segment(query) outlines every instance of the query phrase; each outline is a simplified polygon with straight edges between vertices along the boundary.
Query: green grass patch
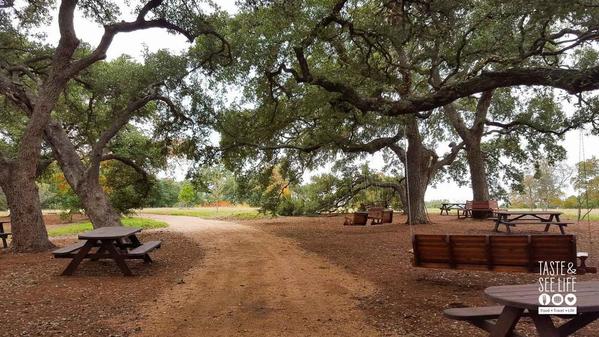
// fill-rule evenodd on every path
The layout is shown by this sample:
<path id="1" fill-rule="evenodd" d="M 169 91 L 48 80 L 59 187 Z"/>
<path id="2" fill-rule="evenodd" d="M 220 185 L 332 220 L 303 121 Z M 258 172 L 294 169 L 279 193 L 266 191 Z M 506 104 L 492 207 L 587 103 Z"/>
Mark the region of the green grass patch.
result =
<path id="1" fill-rule="evenodd" d="M 270 217 L 269 215 L 265 215 L 258 212 L 258 209 L 254 208 L 221 207 L 221 208 L 205 207 L 207 208 L 190 208 L 186 209 L 172 208 L 160 208 L 142 209 L 143 213 L 167 215 L 180 216 L 189 216 L 210 219 L 215 219 L 222 218 L 244 220 L 248 220 L 266 218 Z"/>
<path id="2" fill-rule="evenodd" d="M 49 236 L 53 237 L 60 236 L 73 235 L 92 230 L 93 228 L 91 222 L 84 222 L 78 223 L 70 224 L 49 229 L 48 232 Z M 164 222 L 151 219 L 141 218 L 123 218 L 121 220 L 124 226 L 131 227 L 136 227 L 144 229 L 149 229 L 162 228 L 167 227 L 167 224 Z"/>

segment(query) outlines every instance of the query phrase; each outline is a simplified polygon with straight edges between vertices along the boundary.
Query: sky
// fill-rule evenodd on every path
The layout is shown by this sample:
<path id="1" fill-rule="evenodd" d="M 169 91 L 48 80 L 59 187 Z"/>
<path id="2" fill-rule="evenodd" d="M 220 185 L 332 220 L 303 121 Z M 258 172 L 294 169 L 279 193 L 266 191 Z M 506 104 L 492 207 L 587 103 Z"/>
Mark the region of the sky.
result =
<path id="1" fill-rule="evenodd" d="M 184 36 L 169 34 L 164 30 L 158 29 L 150 29 L 142 31 L 117 35 L 107 53 L 107 59 L 113 59 L 123 54 L 127 54 L 139 59 L 146 48 L 150 51 L 165 49 L 176 51 L 184 50 L 189 44 Z M 567 149 L 567 164 L 572 166 L 582 158 L 599 157 L 599 137 L 590 135 L 583 136 L 584 156 L 580 155 L 580 135 L 578 131 L 574 131 L 567 134 L 562 144 Z M 425 199 L 430 200 L 446 199 L 454 202 L 463 201 L 471 199 L 471 190 L 467 187 L 460 187 L 454 182 L 445 182 L 429 187 Z M 78 13 L 75 23 L 78 37 L 93 46 L 97 44 L 102 36 L 103 30 L 101 26 L 85 19 Z M 170 176 L 180 180 L 184 178 L 187 166 L 183 161 L 171 165 L 171 169 L 162 173 L 163 177 Z M 56 15 L 55 20 L 47 32 L 49 42 L 57 42 L 59 37 Z M 223 9 L 231 13 L 236 12 L 235 0 L 214 1 Z M 368 159 L 372 169 L 380 170 L 384 165 L 381 155 L 375 155 Z M 446 146 L 441 146 L 438 150 L 439 154 L 446 152 Z M 305 175 L 308 180 L 312 172 Z M 131 19 L 132 15 L 125 19 Z"/>

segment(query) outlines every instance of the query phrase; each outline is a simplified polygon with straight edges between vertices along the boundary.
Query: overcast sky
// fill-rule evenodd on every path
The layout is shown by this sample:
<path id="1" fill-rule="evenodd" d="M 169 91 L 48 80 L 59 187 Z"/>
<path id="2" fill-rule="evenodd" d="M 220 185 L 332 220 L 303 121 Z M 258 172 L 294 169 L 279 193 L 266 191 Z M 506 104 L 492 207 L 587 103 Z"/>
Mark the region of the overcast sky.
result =
<path id="1" fill-rule="evenodd" d="M 108 52 L 108 59 L 112 59 L 123 54 L 127 54 L 137 58 L 141 57 L 144 48 L 154 51 L 161 49 L 168 49 L 178 51 L 183 50 L 190 45 L 183 36 L 169 34 L 159 28 L 117 35 Z M 466 187 L 459 187 L 454 183 L 442 183 L 428 189 L 426 200 L 443 199 L 454 201 L 463 201 L 471 199 L 471 190 Z M 77 35 L 80 39 L 93 45 L 97 44 L 104 30 L 97 24 L 84 19 L 79 14 L 76 20 Z M 580 160 L 580 143 L 578 130 L 567 134 L 563 143 L 568 153 L 567 164 L 572 165 Z M 585 152 L 585 157 L 599 156 L 599 137 L 587 135 L 583 137 Z M 176 169 L 163 173 L 179 179 L 184 177 L 186 169 L 185 165 L 173 165 Z M 58 41 L 58 30 L 56 17 L 53 24 L 47 32 L 49 40 L 54 42 Z M 231 13 L 235 12 L 235 0 L 215 1 L 224 9 Z M 384 165 L 381 156 L 375 156 L 370 161 L 372 169 L 380 169 Z M 437 151 L 441 154 L 446 152 L 446 145 Z"/>

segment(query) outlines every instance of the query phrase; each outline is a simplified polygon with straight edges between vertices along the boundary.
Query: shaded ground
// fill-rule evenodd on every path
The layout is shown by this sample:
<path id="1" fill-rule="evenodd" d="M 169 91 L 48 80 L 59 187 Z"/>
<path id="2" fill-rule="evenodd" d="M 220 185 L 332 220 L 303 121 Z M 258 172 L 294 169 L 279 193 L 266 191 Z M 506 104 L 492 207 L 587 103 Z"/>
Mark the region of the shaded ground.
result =
<path id="1" fill-rule="evenodd" d="M 369 322 L 386 334 L 406 330 L 414 336 L 486 336 L 481 331 L 466 324 L 445 319 L 442 315 L 443 309 L 455 306 L 489 305 L 484 298 L 483 291 L 487 286 L 537 282 L 537 277 L 533 274 L 476 272 L 423 269 L 413 268 L 410 263 L 411 233 L 454 233 L 489 234 L 492 227 L 491 221 L 457 220 L 455 216 L 433 216 L 435 224 L 410 227 L 403 224 L 405 217 L 396 218 L 394 224 L 363 227 L 342 226 L 343 217 L 281 218 L 277 219 L 243 222 L 282 237 L 290 238 L 298 242 L 302 248 L 322 256 L 356 276 L 373 282 L 378 289 L 375 295 L 361 299 L 361 308 L 366 311 Z M 586 224 L 569 226 L 568 232 L 577 234 L 579 251 L 590 251 L 588 228 Z M 575 336 L 598 336 L 599 324 L 594 323 Z M 514 232 L 540 232 L 539 226 L 517 226 Z M 591 263 L 596 266 L 599 255 L 599 243 L 595 242 L 591 254 L 595 258 Z M 597 223 L 592 223 L 593 237 L 599 241 Z M 526 321 L 519 326 L 531 332 L 532 323 Z M 598 279 L 597 275 L 578 276 L 578 280 Z"/>
<path id="2" fill-rule="evenodd" d="M 53 259 L 49 253 L 29 254 L 18 254 L 0 253 L 0 314 L 1 320 L 0 337 L 29 336 L 122 336 L 128 333 L 120 326 L 139 317 L 137 313 L 140 301 L 151 301 L 157 297 L 156 289 L 166 290 L 179 286 L 177 280 L 181 278 L 184 271 L 195 265 L 199 264 L 203 255 L 199 245 L 188 239 L 184 235 L 160 230 L 141 234 L 141 240 L 162 239 L 165 243 L 162 248 L 153 254 L 155 264 L 148 265 L 135 261 L 128 262 L 136 276 L 132 277 L 124 277 L 112 262 L 83 262 L 74 276 L 68 277 L 59 276 L 68 261 Z M 60 246 L 74 242 L 76 238 L 52 240 Z"/>

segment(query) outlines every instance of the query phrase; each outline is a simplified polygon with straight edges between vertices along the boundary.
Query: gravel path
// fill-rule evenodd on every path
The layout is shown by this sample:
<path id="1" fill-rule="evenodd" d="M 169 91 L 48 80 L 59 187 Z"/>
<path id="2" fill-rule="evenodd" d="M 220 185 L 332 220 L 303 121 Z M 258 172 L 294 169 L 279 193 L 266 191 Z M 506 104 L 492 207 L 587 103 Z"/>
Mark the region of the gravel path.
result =
<path id="1" fill-rule="evenodd" d="M 169 230 L 182 232 L 203 246 L 206 255 L 202 265 L 192 268 L 178 285 L 161 294 L 157 302 L 145 306 L 142 321 L 135 324 L 144 328 L 135 336 L 379 336 L 378 332 L 365 322 L 364 314 L 357 306 L 359 298 L 371 294 L 374 289 L 373 285 L 348 273 L 315 254 L 300 249 L 294 241 L 269 234 L 259 229 L 236 223 L 179 216 L 154 215 L 144 214 L 143 217 L 165 221 L 170 225 Z"/>

